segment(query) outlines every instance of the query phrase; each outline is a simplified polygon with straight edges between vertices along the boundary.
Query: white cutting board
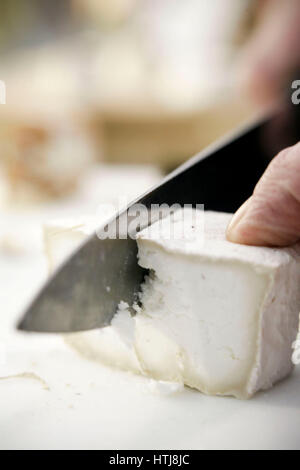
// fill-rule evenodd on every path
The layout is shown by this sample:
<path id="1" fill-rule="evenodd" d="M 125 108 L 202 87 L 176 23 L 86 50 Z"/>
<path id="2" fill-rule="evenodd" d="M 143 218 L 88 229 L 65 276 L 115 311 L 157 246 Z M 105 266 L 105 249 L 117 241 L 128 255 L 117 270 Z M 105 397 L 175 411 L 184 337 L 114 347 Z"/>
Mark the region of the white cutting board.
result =
<path id="1" fill-rule="evenodd" d="M 198 392 L 188 389 L 173 395 L 160 395 L 152 392 L 147 379 L 107 368 L 82 358 L 66 346 L 60 336 L 26 335 L 14 331 L 13 326 L 24 306 L 38 286 L 46 277 L 46 267 L 42 253 L 39 227 L 40 221 L 55 213 L 53 206 L 47 215 L 46 211 L 22 214 L 2 214 L 8 227 L 21 228 L 16 238 L 24 237 L 31 241 L 21 253 L 0 252 L 0 449 L 210 449 L 300 449 L 300 368 L 296 368 L 292 376 L 266 393 L 261 393 L 249 401 L 240 401 L 233 398 L 207 397 Z M 1 379 L 19 374 L 24 376 Z"/>

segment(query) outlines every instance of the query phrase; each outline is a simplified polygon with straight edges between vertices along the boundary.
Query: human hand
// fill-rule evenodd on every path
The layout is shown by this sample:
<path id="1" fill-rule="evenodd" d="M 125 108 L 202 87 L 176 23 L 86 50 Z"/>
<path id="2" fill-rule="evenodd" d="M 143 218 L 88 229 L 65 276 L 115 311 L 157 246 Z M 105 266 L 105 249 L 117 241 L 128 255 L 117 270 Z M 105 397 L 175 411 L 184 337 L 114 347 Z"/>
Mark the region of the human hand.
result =
<path id="1" fill-rule="evenodd" d="M 271 162 L 266 171 L 258 183 L 251 197 L 242 205 L 233 218 L 227 230 L 227 238 L 232 242 L 251 245 L 276 246 L 286 246 L 294 243 L 300 239 L 300 143 L 286 149 L 278 154 Z"/>

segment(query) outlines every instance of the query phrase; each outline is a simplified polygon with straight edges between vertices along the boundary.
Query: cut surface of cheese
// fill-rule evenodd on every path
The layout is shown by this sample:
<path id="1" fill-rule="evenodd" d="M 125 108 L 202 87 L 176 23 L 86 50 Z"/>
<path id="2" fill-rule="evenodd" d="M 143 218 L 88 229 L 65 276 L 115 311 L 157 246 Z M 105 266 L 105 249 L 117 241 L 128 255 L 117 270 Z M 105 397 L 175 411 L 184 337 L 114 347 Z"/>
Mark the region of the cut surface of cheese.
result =
<path id="1" fill-rule="evenodd" d="M 230 214 L 204 212 L 204 227 L 191 225 L 186 232 L 178 236 L 180 232 L 175 230 L 182 225 L 182 211 L 178 211 L 172 219 L 168 218 L 156 223 L 139 233 L 137 238 L 139 264 L 150 271 L 141 289 L 140 306 L 135 305 L 136 315 L 132 317 L 127 305 L 121 302 L 111 325 L 105 329 L 67 335 L 66 341 L 87 357 L 121 369 L 143 374 L 156 380 L 187 385 L 207 394 L 235 396 L 239 398 L 248 398 L 259 390 L 268 388 L 289 374 L 292 369 L 292 344 L 297 335 L 300 304 L 300 246 L 283 249 L 243 246 L 230 243 L 225 238 L 225 230 L 231 218 Z M 65 245 L 75 248 L 74 233 L 65 226 L 62 233 Z M 53 253 L 56 249 L 56 240 L 48 230 L 47 251 L 53 265 Z M 171 224 L 177 237 L 165 236 Z M 76 228 L 78 237 L 85 235 L 84 229 Z"/>

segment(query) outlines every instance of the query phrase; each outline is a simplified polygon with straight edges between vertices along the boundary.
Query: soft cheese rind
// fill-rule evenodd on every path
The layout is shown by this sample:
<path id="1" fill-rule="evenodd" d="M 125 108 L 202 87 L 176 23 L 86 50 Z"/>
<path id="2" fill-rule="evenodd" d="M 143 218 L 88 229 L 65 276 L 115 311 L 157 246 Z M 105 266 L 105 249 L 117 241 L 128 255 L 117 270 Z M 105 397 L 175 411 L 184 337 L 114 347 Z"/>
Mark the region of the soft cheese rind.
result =
<path id="1" fill-rule="evenodd" d="M 165 292 L 171 293 L 172 299 L 168 294 L 164 295 L 165 306 L 156 308 L 158 312 L 151 325 L 156 324 L 170 336 L 176 336 L 175 343 L 181 345 L 186 361 L 182 373 L 185 383 L 195 387 L 206 393 L 223 394 L 232 394 L 241 398 L 250 396 L 258 390 L 268 388 L 274 383 L 287 375 L 292 370 L 291 353 L 291 345 L 296 335 L 300 300 L 298 285 L 300 272 L 299 257 L 299 247 L 284 249 L 275 249 L 254 247 L 232 244 L 225 239 L 225 230 L 231 216 L 227 214 L 205 213 L 205 242 L 196 236 L 194 240 L 166 240 L 161 234 L 159 224 L 143 231 L 139 236 L 139 262 L 143 267 L 153 269 L 157 279 L 153 283 L 152 300 L 163 284 Z M 144 310 L 153 317 L 153 305 L 149 307 L 147 296 L 143 296 Z M 168 310 L 176 314 L 171 321 L 166 319 Z M 188 320 L 190 324 L 187 338 L 183 338 Z M 175 286 L 179 289 L 177 294 Z"/>
<path id="2" fill-rule="evenodd" d="M 292 370 L 291 347 L 297 333 L 300 302 L 299 284 L 300 278 L 299 247 L 280 249 L 252 247 L 233 244 L 225 240 L 225 229 L 232 215 L 207 212 L 205 216 L 204 240 L 202 230 L 195 229 L 194 237 L 169 240 L 163 236 L 165 225 L 157 223 L 138 234 L 139 264 L 152 271 L 144 284 L 141 298 L 143 306 L 134 318 L 127 317 L 133 332 L 128 342 L 128 323 L 124 330 L 114 327 L 119 315 L 124 315 L 124 310 L 115 317 L 112 326 L 103 330 L 77 334 L 68 337 L 68 341 L 86 355 L 120 368 L 150 376 L 156 379 L 183 383 L 209 394 L 233 395 L 239 398 L 248 398 L 258 390 L 268 388 L 288 374 Z M 175 217 L 173 224 L 179 223 L 180 219 Z"/>

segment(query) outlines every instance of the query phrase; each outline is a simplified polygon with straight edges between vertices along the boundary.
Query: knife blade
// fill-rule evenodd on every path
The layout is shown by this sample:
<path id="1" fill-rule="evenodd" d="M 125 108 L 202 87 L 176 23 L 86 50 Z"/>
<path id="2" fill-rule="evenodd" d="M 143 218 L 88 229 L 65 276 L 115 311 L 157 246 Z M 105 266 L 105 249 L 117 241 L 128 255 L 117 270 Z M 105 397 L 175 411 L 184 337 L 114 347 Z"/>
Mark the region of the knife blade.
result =
<path id="1" fill-rule="evenodd" d="M 66 333 L 94 329 L 109 325 L 121 300 L 131 305 L 136 299 L 146 272 L 137 264 L 137 246 L 135 240 L 128 238 L 107 239 L 101 240 L 95 233 L 85 241 L 82 245 L 54 274 L 38 294 L 26 311 L 18 326 L 19 330 L 35 332 Z M 169 175 L 157 186 L 135 201 L 125 209 L 124 214 L 133 204 L 140 203 L 149 208 L 152 204 L 204 204 L 206 210 L 233 212 L 252 194 L 253 188 L 264 171 L 273 155 L 269 155 L 267 142 L 265 137 L 278 117 L 277 113 L 246 125 L 193 157 Z M 121 217 L 119 213 L 108 225 L 114 223 Z"/>

